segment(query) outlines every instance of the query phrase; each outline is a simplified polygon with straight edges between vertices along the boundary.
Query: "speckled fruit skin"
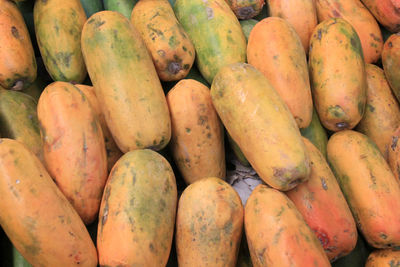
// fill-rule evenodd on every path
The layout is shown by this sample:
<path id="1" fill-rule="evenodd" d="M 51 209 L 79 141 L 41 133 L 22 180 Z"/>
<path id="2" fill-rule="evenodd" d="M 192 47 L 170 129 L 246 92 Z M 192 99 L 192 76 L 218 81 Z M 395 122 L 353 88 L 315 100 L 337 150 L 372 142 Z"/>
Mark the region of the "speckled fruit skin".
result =
<path id="1" fill-rule="evenodd" d="M 38 158 L 23 145 L 17 141 L 9 139 L 0 139 L 0 193 L 2 197 L 0 204 L 1 211 L 0 216 L 0 225 L 14 245 L 26 260 L 34 266 L 76 266 L 93 267 L 97 266 L 97 252 L 88 232 L 79 216 L 53 181 Z"/>
<path id="2" fill-rule="evenodd" d="M 382 54 L 382 64 L 384 69 L 385 75 L 390 85 L 390 86 L 398 101 L 400 100 L 400 33 L 396 34 L 392 34 L 385 42 Z"/>
<path id="3" fill-rule="evenodd" d="M 317 26 L 310 41 L 309 64 L 312 91 L 315 108 L 324 127 L 332 131 L 337 131 L 354 128 L 362 118 L 365 109 L 367 85 L 364 59 L 360 41 L 357 34 L 351 25 L 341 18 L 332 18 L 324 21 Z"/>
<path id="4" fill-rule="evenodd" d="M 400 264 L 400 251 L 393 249 L 384 249 L 382 250 L 376 250 L 374 251 L 369 255 L 365 265 L 365 267 L 386 267 L 399 266 Z"/>
<path id="5" fill-rule="evenodd" d="M 226 1 L 229 5 L 237 17 L 241 20 L 245 20 L 250 19 L 258 15 L 261 11 L 265 3 L 265 0 L 226 0 Z"/>
<path id="6" fill-rule="evenodd" d="M 391 134 L 390 139 L 390 141 L 388 149 L 388 158 L 387 160 L 392 171 L 396 178 L 396 179 L 400 181 L 400 147 L 398 143 L 400 136 L 400 126 Z"/>
<path id="7" fill-rule="evenodd" d="M 241 239 L 243 226 L 243 207 L 239 196 L 235 190 L 227 183 L 220 179 L 215 177 L 208 177 L 197 181 L 187 187 L 181 195 L 178 206 L 176 225 L 176 236 L 175 236 L 178 261 L 178 265 L 184 267 L 201 266 L 232 267 L 236 266 L 236 263 Z"/>
<path id="8" fill-rule="evenodd" d="M 366 135 L 350 130 L 346 130 L 333 134 L 328 142 L 328 160 L 355 219 L 358 228 L 370 245 L 376 248 L 386 248 L 400 245 L 400 184 L 391 171 L 389 166 L 383 157 L 376 145 Z"/>
<path id="9" fill-rule="evenodd" d="M 394 33 L 400 31 L 400 0 L 361 0 L 363 3 L 375 17 L 385 28 Z"/>
<path id="10" fill-rule="evenodd" d="M 143 150 L 139 149 L 126 153 L 117 161 L 110 174 L 103 195 L 99 216 L 97 243 L 100 266 L 166 266 L 170 252 L 173 237 L 177 200 L 177 193 L 175 177 L 171 167 L 166 159 L 156 152 L 147 149 Z"/>

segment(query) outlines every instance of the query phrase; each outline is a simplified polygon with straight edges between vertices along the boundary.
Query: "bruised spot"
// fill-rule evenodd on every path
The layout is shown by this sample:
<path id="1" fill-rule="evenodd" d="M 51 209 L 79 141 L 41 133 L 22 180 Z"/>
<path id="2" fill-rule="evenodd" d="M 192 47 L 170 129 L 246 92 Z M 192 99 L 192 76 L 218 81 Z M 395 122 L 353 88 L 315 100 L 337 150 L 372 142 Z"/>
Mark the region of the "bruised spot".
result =
<path id="1" fill-rule="evenodd" d="M 198 125 L 204 125 L 208 120 L 209 119 L 205 116 L 199 116 L 198 121 Z"/>
<path id="2" fill-rule="evenodd" d="M 182 69 L 181 64 L 177 62 L 170 62 L 168 66 L 168 72 L 170 72 L 170 73 L 175 75 L 176 74 Z"/>
<path id="3" fill-rule="evenodd" d="M 322 36 L 322 30 L 320 29 L 318 29 L 317 35 L 317 39 L 320 40 L 321 40 Z"/>
<path id="4" fill-rule="evenodd" d="M 334 9 L 332 12 L 334 17 L 336 18 L 340 18 L 341 17 L 340 13 L 336 10 Z"/>
<path id="5" fill-rule="evenodd" d="M 95 28 L 98 28 L 104 24 L 105 24 L 105 21 L 96 21 L 94 25 Z"/>
<path id="6" fill-rule="evenodd" d="M 322 186 L 324 190 L 328 190 L 328 185 L 327 187 L 326 180 L 322 177 L 320 178 Z"/>
<path id="7" fill-rule="evenodd" d="M 101 222 L 101 224 L 103 227 L 106 223 L 108 218 L 109 207 L 108 202 L 110 195 L 111 188 L 109 187 L 107 187 L 105 191 L 104 200 L 105 203 L 104 210 Z"/>
<path id="8" fill-rule="evenodd" d="M 255 10 L 254 9 L 252 6 L 246 6 L 248 7 L 243 7 L 238 9 L 238 12 L 237 12 L 240 19 L 249 19 L 251 17 Z"/>
<path id="9" fill-rule="evenodd" d="M 154 253 L 155 251 L 154 245 L 151 243 L 150 242 L 149 247 L 150 251 Z"/>
<path id="10" fill-rule="evenodd" d="M 11 32 L 13 36 L 17 39 L 22 39 L 20 35 L 19 36 L 19 32 L 18 29 L 14 26 L 11 27 Z"/>
<path id="11" fill-rule="evenodd" d="M 341 130 L 344 129 L 348 128 L 349 124 L 348 126 L 348 123 L 344 122 L 338 122 L 340 123 L 336 123 L 336 127 Z"/>
<path id="12" fill-rule="evenodd" d="M 372 105 L 368 104 L 367 105 L 368 109 L 370 112 L 374 112 L 375 110 L 375 109 Z"/>
<path id="13" fill-rule="evenodd" d="M 324 249 L 328 246 L 329 242 L 330 241 L 328 236 L 326 232 L 324 230 L 320 229 L 313 229 L 313 230 L 317 237 Z"/>
<path id="14" fill-rule="evenodd" d="M 389 48 L 392 48 L 393 46 L 392 42 L 389 42 L 388 45 Z"/>
<path id="15" fill-rule="evenodd" d="M 392 139 L 391 149 L 394 151 L 396 149 L 399 137 L 397 136 L 393 136 Z"/>
<path id="16" fill-rule="evenodd" d="M 383 233 L 382 233 L 379 235 L 382 239 L 386 240 L 387 239 L 387 235 Z"/>
<path id="17" fill-rule="evenodd" d="M 206 8 L 207 16 L 208 20 L 212 19 L 214 17 L 214 13 L 212 8 L 208 7 Z"/>
<path id="18" fill-rule="evenodd" d="M 373 39 L 373 40 L 377 42 L 381 42 L 381 39 L 374 34 L 375 33 L 370 33 L 370 35 Z"/>

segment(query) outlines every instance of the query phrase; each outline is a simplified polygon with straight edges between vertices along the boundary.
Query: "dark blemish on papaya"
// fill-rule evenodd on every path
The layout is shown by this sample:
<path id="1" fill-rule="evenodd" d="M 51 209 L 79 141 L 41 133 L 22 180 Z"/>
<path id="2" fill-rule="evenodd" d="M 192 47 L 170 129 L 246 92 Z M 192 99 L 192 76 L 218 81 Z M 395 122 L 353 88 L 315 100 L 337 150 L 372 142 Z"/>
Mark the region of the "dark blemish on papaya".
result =
<path id="1" fill-rule="evenodd" d="M 320 29 L 318 29 L 317 34 L 318 35 L 317 39 L 320 40 L 321 40 L 322 36 L 322 30 Z"/>
<path id="2" fill-rule="evenodd" d="M 208 7 L 206 7 L 206 11 L 208 20 L 212 19 L 213 17 L 214 19 L 214 13 L 212 8 Z"/>
<path id="3" fill-rule="evenodd" d="M 336 127 L 341 130 L 344 129 L 348 128 L 349 124 L 348 126 L 348 123 L 344 122 L 338 122 L 340 123 L 336 123 Z"/>
<path id="4" fill-rule="evenodd" d="M 393 46 L 392 42 L 389 42 L 388 45 L 389 48 L 392 48 Z"/>
<path id="5" fill-rule="evenodd" d="M 371 170 L 370 171 L 370 177 L 373 185 L 376 186 L 376 182 L 377 180 L 375 176 L 373 174 Z"/>
<path id="6" fill-rule="evenodd" d="M 187 48 L 184 46 L 182 46 L 183 51 L 187 52 L 185 51 L 187 51 Z"/>
<path id="7" fill-rule="evenodd" d="M 293 187 L 301 183 L 303 181 L 301 180 L 303 179 L 300 178 L 296 179 L 289 183 L 288 186 L 292 188 Z"/>
<path id="8" fill-rule="evenodd" d="M 383 233 L 382 233 L 378 235 L 380 236 L 380 237 L 385 240 L 387 239 L 387 235 Z"/>
<path id="9" fill-rule="evenodd" d="M 208 120 L 209 119 L 205 116 L 199 116 L 198 121 L 198 125 L 204 125 Z"/>
<path id="10" fill-rule="evenodd" d="M 370 112 L 374 112 L 375 110 L 375 109 L 372 105 L 368 104 L 367 105 L 368 109 Z"/>
<path id="11" fill-rule="evenodd" d="M 247 6 L 245 7 L 239 8 L 238 13 L 239 18 L 244 19 L 249 19 L 247 18 L 251 17 L 255 10 L 254 9 L 252 6 Z"/>
<path id="12" fill-rule="evenodd" d="M 188 70 L 190 66 L 189 64 L 185 64 L 183 68 L 186 70 Z"/>
<path id="13" fill-rule="evenodd" d="M 46 4 L 48 0 L 41 0 L 42 2 L 42 3 Z"/>
<path id="14" fill-rule="evenodd" d="M 263 248 L 263 249 L 257 252 L 257 257 L 262 266 L 265 266 L 265 261 L 263 256 L 266 250 L 266 248 Z"/>
<path id="15" fill-rule="evenodd" d="M 191 131 L 191 129 L 189 128 L 185 128 L 185 131 L 188 133 L 192 132 Z"/>
<path id="16" fill-rule="evenodd" d="M 336 18 L 340 18 L 341 17 L 340 13 L 336 10 L 334 9 L 332 12 L 334 17 Z"/>
<path id="17" fill-rule="evenodd" d="M 155 253 L 155 249 L 152 243 L 150 243 L 149 246 L 150 251 L 154 253 Z"/>
<path id="18" fill-rule="evenodd" d="M 273 243 L 274 245 L 278 244 L 280 237 L 284 229 L 283 228 L 279 228 L 278 232 L 275 233 L 273 239 Z"/>
<path id="19" fill-rule="evenodd" d="M 208 139 L 211 139 L 212 136 L 211 133 L 208 133 L 207 136 Z"/>
<path id="20" fill-rule="evenodd" d="M 156 29 L 152 27 L 152 24 L 147 24 L 147 28 L 159 36 L 163 36 L 163 32 L 160 30 Z"/>
<path id="21" fill-rule="evenodd" d="M 135 142 L 137 147 L 142 147 L 142 143 L 140 141 L 136 140 Z"/>
<path id="22" fill-rule="evenodd" d="M 381 42 L 381 38 L 377 37 L 374 33 L 370 33 L 370 35 L 373 39 L 373 40 L 377 42 Z"/>
<path id="23" fill-rule="evenodd" d="M 69 231 L 68 230 L 69 235 L 73 237 L 75 237 L 75 234 L 73 232 Z"/>
<path id="24" fill-rule="evenodd" d="M 170 62 L 168 66 L 168 72 L 169 72 L 174 75 L 178 73 L 182 68 L 181 69 L 181 64 L 177 62 Z"/>
<path id="25" fill-rule="evenodd" d="M 322 187 L 324 190 L 328 190 L 328 185 L 327 187 L 326 180 L 322 177 L 320 178 L 322 186 Z"/>
<path id="26" fill-rule="evenodd" d="M 108 202 L 110 195 L 111 188 L 109 187 L 107 187 L 104 193 L 104 201 L 105 203 L 104 210 L 101 222 L 101 226 L 104 226 L 107 221 L 108 217 L 109 207 Z"/>
<path id="27" fill-rule="evenodd" d="M 151 20 L 158 16 L 160 16 L 160 14 L 157 10 L 157 13 L 153 15 L 150 19 Z M 118 2 L 117 1 L 117 3 L 118 3 Z"/>
<path id="28" fill-rule="evenodd" d="M 102 21 L 98 20 L 100 21 L 96 21 L 94 25 L 94 28 L 98 28 L 106 23 L 104 22 L 106 21 Z"/>
<path id="29" fill-rule="evenodd" d="M 279 55 L 274 55 L 273 58 L 275 60 L 277 60 L 279 57 Z"/>
<path id="30" fill-rule="evenodd" d="M 399 137 L 400 136 L 393 136 L 392 138 L 391 149 L 394 151 L 396 149 Z"/>
<path id="31" fill-rule="evenodd" d="M 19 36 L 19 32 L 18 29 L 14 26 L 11 27 L 11 32 L 13 36 L 17 39 L 22 39 L 20 35 Z"/>
<path id="32" fill-rule="evenodd" d="M 176 36 L 171 36 L 169 39 L 168 43 L 170 47 L 175 47 L 177 43 L 176 40 Z"/>
<path id="33" fill-rule="evenodd" d="M 326 248 L 329 243 L 329 238 L 327 234 L 324 230 L 320 229 L 313 229 L 313 230 L 317 237 L 324 249 Z"/>

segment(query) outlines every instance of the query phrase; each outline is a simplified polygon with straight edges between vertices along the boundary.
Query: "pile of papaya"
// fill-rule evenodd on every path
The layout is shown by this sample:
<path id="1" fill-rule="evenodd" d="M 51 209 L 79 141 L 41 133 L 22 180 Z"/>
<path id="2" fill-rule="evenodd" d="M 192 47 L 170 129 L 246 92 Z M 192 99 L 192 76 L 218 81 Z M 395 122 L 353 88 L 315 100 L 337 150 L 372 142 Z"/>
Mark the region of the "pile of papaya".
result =
<path id="1" fill-rule="evenodd" d="M 1 266 L 175 266 L 362 267 L 400 267 L 400 0 L 60 0 L 0 0 L 0 232 Z M 228 179 L 232 169 L 232 159 L 256 174 L 260 183 L 244 199 Z"/>

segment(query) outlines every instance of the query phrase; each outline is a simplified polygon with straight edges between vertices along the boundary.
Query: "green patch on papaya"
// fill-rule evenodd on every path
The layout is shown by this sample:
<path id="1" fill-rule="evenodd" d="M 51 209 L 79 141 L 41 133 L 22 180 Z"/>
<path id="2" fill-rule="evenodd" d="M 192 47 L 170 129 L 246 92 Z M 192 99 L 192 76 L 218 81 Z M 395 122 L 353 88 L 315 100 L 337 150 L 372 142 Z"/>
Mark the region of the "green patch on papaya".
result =
<path id="1" fill-rule="evenodd" d="M 367 104 L 367 107 L 370 112 L 374 112 L 375 111 L 375 107 L 370 104 Z"/>

